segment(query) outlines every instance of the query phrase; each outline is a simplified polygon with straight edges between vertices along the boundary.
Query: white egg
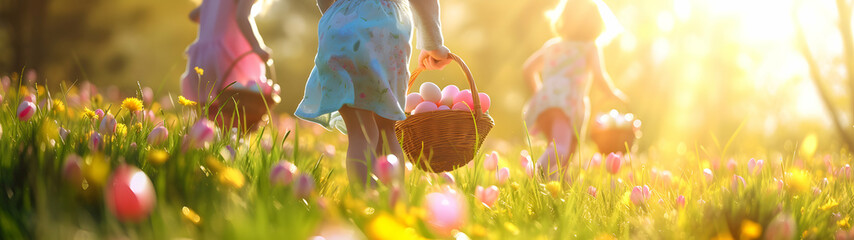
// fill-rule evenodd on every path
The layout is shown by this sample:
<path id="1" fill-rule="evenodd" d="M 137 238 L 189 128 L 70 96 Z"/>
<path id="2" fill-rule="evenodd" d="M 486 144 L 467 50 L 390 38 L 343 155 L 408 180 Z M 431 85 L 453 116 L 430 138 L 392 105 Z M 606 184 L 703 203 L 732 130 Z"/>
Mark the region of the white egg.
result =
<path id="1" fill-rule="evenodd" d="M 439 104 L 450 107 L 454 105 L 454 100 L 456 96 L 460 91 L 458 87 L 454 85 L 447 85 L 442 91 L 442 97 Z"/>
<path id="2" fill-rule="evenodd" d="M 422 103 L 424 101 L 423 100 L 422 96 L 418 93 L 411 93 L 406 96 L 405 105 L 404 111 L 408 113 L 414 110 L 418 104 Z"/>
<path id="3" fill-rule="evenodd" d="M 427 101 L 432 102 L 438 104 L 441 100 L 442 96 L 442 92 L 438 86 L 434 83 L 430 82 L 426 82 L 420 86 L 420 93 L 424 101 Z"/>
<path id="4" fill-rule="evenodd" d="M 430 112 L 438 110 L 438 108 L 436 104 L 432 102 L 426 101 L 417 105 L 413 111 L 412 112 L 413 115 L 421 113 Z"/>

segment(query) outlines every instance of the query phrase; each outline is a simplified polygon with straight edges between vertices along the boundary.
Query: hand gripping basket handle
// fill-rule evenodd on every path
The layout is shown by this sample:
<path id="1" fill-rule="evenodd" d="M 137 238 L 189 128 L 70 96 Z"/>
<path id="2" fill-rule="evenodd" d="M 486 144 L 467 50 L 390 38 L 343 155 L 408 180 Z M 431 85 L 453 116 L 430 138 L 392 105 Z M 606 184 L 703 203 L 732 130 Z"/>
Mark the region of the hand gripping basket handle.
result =
<path id="1" fill-rule="evenodd" d="M 467 78 L 471 91 L 472 99 L 474 103 L 473 110 L 478 118 L 479 118 L 482 113 L 480 100 L 479 99 L 479 94 L 474 80 L 471 72 L 469 68 L 463 60 L 457 55 L 453 53 L 449 53 L 449 56 L 456 62 L 457 62 L 461 69 L 465 74 Z M 409 94 L 412 86 L 415 80 L 426 68 L 422 67 L 419 67 L 412 72 L 407 88 L 406 93 Z"/>

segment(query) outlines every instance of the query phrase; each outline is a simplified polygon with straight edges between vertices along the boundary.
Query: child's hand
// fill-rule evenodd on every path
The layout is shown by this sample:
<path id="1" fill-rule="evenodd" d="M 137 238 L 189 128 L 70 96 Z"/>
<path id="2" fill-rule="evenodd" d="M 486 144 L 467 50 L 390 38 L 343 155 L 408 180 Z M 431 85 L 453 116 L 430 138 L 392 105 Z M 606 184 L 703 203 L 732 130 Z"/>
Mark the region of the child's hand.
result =
<path id="1" fill-rule="evenodd" d="M 271 50 L 269 48 L 265 47 L 255 47 L 254 49 L 253 47 L 253 52 L 257 54 L 262 61 L 266 63 L 270 58 L 270 54 Z"/>
<path id="2" fill-rule="evenodd" d="M 422 50 L 418 58 L 419 60 L 419 67 L 423 67 L 429 70 L 439 70 L 444 68 L 448 64 L 452 61 L 452 59 L 449 54 L 450 52 L 448 48 L 444 46 L 440 46 L 438 49 L 426 51 Z"/>

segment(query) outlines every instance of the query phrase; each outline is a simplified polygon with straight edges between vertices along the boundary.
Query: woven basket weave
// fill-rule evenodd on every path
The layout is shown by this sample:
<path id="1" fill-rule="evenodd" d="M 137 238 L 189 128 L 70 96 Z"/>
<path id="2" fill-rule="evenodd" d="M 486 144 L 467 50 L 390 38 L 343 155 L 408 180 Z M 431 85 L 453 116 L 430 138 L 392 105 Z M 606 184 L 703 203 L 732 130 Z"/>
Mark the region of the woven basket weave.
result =
<path id="1" fill-rule="evenodd" d="M 246 89 L 236 89 L 230 86 L 226 86 L 208 109 L 207 115 L 209 119 L 213 121 L 221 128 L 225 130 L 236 128 L 243 132 L 254 130 L 258 123 L 262 120 L 264 115 L 277 104 L 282 100 L 276 93 L 267 94 L 263 94 Z M 239 61 L 253 53 L 251 50 L 242 54 L 235 59 L 223 75 L 222 79 L 226 79 L 233 70 Z M 272 59 L 265 64 L 271 80 L 275 82 L 275 76 Z M 221 84 L 225 81 L 217 81 Z M 219 88 L 223 86 L 216 86 Z"/>
<path id="2" fill-rule="evenodd" d="M 409 116 L 404 120 L 397 122 L 395 127 L 397 136 L 408 159 L 423 170 L 433 172 L 443 172 L 452 170 L 464 165 L 473 159 L 483 141 L 494 125 L 492 118 L 481 111 L 481 105 L 475 83 L 470 70 L 459 56 L 450 53 L 451 58 L 457 62 L 466 76 L 471 89 L 472 99 L 474 103 L 474 111 L 455 110 L 446 110 L 427 112 Z M 424 69 L 419 67 L 411 75 L 407 90 L 407 95 L 416 78 Z"/>

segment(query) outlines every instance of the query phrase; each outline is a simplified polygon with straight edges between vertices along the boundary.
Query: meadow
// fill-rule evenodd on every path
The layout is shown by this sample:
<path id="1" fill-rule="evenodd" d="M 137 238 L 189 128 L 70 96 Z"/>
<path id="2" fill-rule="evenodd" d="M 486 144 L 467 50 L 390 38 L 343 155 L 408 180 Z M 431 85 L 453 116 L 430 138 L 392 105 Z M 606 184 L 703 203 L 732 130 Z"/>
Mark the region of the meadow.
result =
<path id="1" fill-rule="evenodd" d="M 22 79 L 5 83 L 0 104 L 0 184 L 4 193 L 0 202 L 0 231 L 5 239 L 238 239 L 431 239 L 436 238 L 483 239 L 854 239 L 851 222 L 854 179 L 850 170 L 851 154 L 844 149 L 827 153 L 815 152 L 821 142 L 813 135 L 807 135 L 792 149 L 759 153 L 727 151 L 739 141 L 738 128 L 726 139 L 715 139 L 716 146 L 681 146 L 675 155 L 636 147 L 626 156 L 600 155 L 590 141 L 585 141 L 561 180 L 547 180 L 532 164 L 546 146 L 531 135 L 484 145 L 471 164 L 445 174 L 429 173 L 400 162 L 405 171 L 403 186 L 380 184 L 367 191 L 351 190 L 343 163 L 346 152 L 346 137 L 284 114 L 273 114 L 254 132 L 215 129 L 197 116 L 207 107 L 170 94 L 154 97 L 149 88 L 140 86 L 136 94 L 109 101 L 100 94 L 96 86 L 86 83 L 65 84 L 55 91 Z M 153 207 L 133 213 L 117 212 L 112 206 L 111 181 L 128 165 L 140 169 L 153 186 Z M 34 103 L 23 107 L 35 112 L 29 119 L 19 106 L 27 99 Z M 163 125 L 169 134 L 155 129 Z M 281 175 L 284 165 L 288 175 Z"/>

